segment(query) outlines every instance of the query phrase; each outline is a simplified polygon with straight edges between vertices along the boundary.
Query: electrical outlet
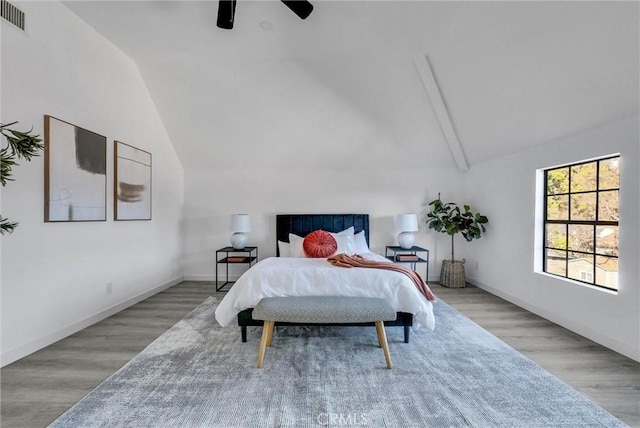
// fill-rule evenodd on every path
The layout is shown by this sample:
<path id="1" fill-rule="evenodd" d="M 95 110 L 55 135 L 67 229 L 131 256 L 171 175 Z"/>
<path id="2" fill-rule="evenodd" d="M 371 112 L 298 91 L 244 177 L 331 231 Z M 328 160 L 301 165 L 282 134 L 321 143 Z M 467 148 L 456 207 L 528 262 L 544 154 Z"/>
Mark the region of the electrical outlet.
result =
<path id="1" fill-rule="evenodd" d="M 113 284 L 112 282 L 108 282 L 106 285 L 106 294 L 111 294 L 113 290 Z"/>
<path id="2" fill-rule="evenodd" d="M 475 261 L 474 266 L 476 271 L 479 270 L 479 262 L 477 261 Z"/>

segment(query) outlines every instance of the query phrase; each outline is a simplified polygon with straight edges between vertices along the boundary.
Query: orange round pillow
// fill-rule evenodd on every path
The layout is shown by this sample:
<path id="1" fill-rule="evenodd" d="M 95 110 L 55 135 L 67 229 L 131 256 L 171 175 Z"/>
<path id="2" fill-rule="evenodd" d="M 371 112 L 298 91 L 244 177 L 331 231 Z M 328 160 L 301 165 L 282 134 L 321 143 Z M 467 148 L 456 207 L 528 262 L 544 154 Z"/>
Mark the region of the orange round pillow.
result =
<path id="1" fill-rule="evenodd" d="M 303 249 L 306 256 L 310 258 L 326 258 L 336 253 L 338 245 L 335 238 L 328 232 L 321 230 L 316 230 L 306 236 L 303 241 Z"/>

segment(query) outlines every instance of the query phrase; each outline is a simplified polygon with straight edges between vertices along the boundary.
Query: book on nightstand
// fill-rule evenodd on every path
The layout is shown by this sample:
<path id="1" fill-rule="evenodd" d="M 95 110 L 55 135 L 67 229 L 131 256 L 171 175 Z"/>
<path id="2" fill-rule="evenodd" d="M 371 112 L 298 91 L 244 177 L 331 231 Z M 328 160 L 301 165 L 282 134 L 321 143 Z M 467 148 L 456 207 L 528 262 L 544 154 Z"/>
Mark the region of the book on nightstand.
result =
<path id="1" fill-rule="evenodd" d="M 396 261 L 403 262 L 407 262 L 418 261 L 419 259 L 418 255 L 412 254 L 396 254 L 396 258 L 395 256 Z"/>
<path id="2" fill-rule="evenodd" d="M 227 261 L 231 263 L 236 262 L 243 262 L 247 259 L 245 257 L 241 256 L 231 256 L 227 258 Z"/>

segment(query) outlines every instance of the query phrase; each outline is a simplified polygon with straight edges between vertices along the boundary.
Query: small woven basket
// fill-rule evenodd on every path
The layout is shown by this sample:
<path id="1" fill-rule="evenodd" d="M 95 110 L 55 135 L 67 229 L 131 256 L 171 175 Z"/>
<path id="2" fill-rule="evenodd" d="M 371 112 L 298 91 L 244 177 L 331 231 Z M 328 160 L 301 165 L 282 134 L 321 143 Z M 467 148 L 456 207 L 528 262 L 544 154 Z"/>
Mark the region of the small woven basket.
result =
<path id="1" fill-rule="evenodd" d="M 458 261 L 460 260 L 443 260 L 440 276 L 440 285 L 451 288 L 462 288 L 466 287 L 464 264 L 466 260 Z"/>

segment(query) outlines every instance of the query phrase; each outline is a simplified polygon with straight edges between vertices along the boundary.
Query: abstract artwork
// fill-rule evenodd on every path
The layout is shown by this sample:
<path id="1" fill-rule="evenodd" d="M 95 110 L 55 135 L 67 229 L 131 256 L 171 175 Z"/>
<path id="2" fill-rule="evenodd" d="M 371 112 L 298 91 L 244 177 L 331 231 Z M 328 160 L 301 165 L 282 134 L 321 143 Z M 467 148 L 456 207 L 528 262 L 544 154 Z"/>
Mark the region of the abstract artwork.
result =
<path id="1" fill-rule="evenodd" d="M 115 140 L 114 145 L 114 216 L 114 220 L 151 220 L 151 167 L 151 153 L 139 149 Z"/>
<path id="2" fill-rule="evenodd" d="M 98 221 L 106 221 L 106 137 L 68 123 L 45 114 L 45 222 Z"/>

